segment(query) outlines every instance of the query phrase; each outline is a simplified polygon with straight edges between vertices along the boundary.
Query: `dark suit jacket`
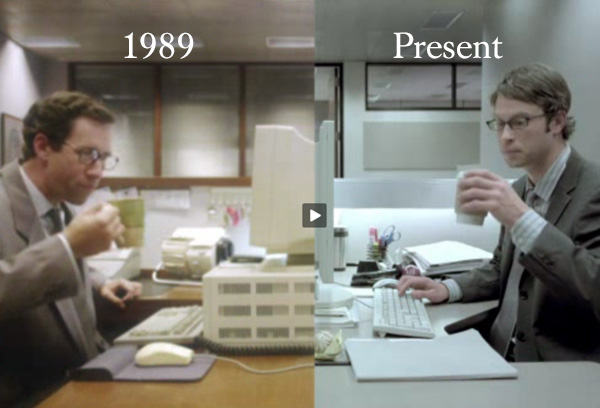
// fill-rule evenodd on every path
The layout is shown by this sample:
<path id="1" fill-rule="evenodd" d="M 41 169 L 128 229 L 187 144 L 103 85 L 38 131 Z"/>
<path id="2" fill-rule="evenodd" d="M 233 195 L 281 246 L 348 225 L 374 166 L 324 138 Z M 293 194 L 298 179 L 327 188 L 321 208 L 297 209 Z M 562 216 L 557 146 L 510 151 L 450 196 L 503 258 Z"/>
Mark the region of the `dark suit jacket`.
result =
<path id="1" fill-rule="evenodd" d="M 57 236 L 47 237 L 39 219 L 15 161 L 0 169 L 0 274 L 0 406 L 10 406 L 11 399 L 36 391 L 35 386 L 64 376 L 67 369 L 83 363 L 98 353 L 94 338 L 95 318 L 91 288 L 93 279 L 87 278 L 81 262 L 79 268 L 74 266 L 65 247 Z"/>
<path id="2" fill-rule="evenodd" d="M 529 254 L 520 256 L 519 261 L 525 268 L 519 287 L 518 314 L 515 357 L 518 361 L 590 360 L 600 362 L 600 167 L 584 159 L 573 149 L 565 169 L 551 197 L 549 207 L 545 217 L 548 222 Z M 461 287 L 465 302 L 503 297 L 515 250 L 509 233 L 502 227 L 498 244 L 491 262 L 485 266 L 453 277 Z M 514 183 L 513 188 L 524 198 L 526 181 L 524 177 Z"/>

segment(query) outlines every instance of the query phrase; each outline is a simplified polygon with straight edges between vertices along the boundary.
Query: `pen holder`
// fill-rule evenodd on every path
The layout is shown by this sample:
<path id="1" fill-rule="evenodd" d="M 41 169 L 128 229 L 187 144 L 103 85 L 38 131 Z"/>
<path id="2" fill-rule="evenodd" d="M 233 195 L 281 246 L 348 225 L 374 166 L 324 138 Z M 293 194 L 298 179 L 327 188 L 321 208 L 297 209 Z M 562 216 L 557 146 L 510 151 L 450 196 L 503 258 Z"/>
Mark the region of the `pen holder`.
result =
<path id="1" fill-rule="evenodd" d="M 373 260 L 379 262 L 383 262 L 386 258 L 387 248 L 379 245 L 378 243 L 373 243 L 375 244 L 368 244 L 367 247 L 367 259 Z"/>

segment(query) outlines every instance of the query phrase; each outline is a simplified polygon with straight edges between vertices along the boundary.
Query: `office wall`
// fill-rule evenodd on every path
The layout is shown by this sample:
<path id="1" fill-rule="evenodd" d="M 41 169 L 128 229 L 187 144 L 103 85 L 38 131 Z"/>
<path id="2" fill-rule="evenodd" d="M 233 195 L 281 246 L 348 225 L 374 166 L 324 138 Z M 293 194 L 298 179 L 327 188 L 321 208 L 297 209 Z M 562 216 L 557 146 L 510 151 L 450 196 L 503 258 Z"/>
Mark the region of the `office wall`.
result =
<path id="1" fill-rule="evenodd" d="M 526 63 L 539 61 L 550 65 L 559 70 L 566 78 L 572 91 L 573 101 L 571 113 L 577 119 L 577 129 L 570 144 L 588 159 L 596 160 L 600 151 L 600 139 L 598 135 L 598 103 L 600 92 L 600 82 L 598 78 L 600 30 L 600 2 L 583 0 L 558 1 L 538 0 L 498 0 L 487 3 L 484 15 L 483 41 L 490 41 L 499 36 L 503 43 L 502 48 L 504 58 L 497 60 L 485 60 L 483 64 L 483 97 L 487 98 L 501 79 L 504 73 L 514 67 Z M 480 143 L 482 164 L 494 171 L 508 177 L 515 177 L 522 174 L 522 170 L 511 170 L 505 164 L 498 150 L 496 137 L 488 131 L 482 121 L 481 141 Z M 483 119 L 492 117 L 492 108 L 484 102 L 482 112 Z"/>
<path id="2" fill-rule="evenodd" d="M 433 122 L 472 125 L 480 122 L 480 111 L 367 111 L 365 107 L 365 72 L 366 66 L 364 62 L 346 62 L 343 67 L 344 71 L 344 174 L 346 178 L 360 177 L 375 178 L 442 178 L 455 177 L 456 173 L 454 170 L 366 170 L 364 161 L 365 145 L 369 141 L 368 136 L 365 140 L 364 128 L 366 122 L 383 122 L 392 124 L 400 130 L 403 124 Z M 439 142 L 447 146 L 447 150 L 451 154 L 456 146 L 455 139 L 444 134 L 439 134 Z M 474 142 L 477 143 L 477 134 L 473 134 Z M 424 160 L 431 159 L 424 156 Z"/>
<path id="3" fill-rule="evenodd" d="M 24 117 L 31 104 L 41 97 L 45 96 L 57 90 L 66 89 L 67 81 L 66 64 L 44 58 L 24 49 L 4 35 L 0 33 L 0 113 L 7 113 L 20 118 Z"/>

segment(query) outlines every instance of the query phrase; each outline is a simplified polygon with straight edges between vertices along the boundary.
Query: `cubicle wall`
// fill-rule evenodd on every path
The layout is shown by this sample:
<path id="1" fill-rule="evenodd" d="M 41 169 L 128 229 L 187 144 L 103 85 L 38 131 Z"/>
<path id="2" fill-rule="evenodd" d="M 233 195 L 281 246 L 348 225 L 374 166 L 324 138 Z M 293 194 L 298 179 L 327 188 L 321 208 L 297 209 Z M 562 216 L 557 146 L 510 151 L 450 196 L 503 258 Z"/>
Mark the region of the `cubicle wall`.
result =
<path id="1" fill-rule="evenodd" d="M 336 225 L 343 225 L 349 228 L 349 235 L 347 252 L 347 262 L 355 262 L 365 258 L 369 235 L 369 227 L 377 227 L 380 234 L 388 225 L 394 225 L 402 235 L 400 241 L 391 245 L 389 251 L 394 261 L 402 247 L 424 244 L 444 240 L 457 240 L 491 252 L 496 246 L 501 225 L 491 216 L 487 217 L 483 226 L 457 224 L 455 220 L 454 205 L 456 183 L 454 179 L 408 180 L 385 180 L 364 179 L 360 180 L 335 180 L 334 195 L 335 210 L 334 217 Z"/>

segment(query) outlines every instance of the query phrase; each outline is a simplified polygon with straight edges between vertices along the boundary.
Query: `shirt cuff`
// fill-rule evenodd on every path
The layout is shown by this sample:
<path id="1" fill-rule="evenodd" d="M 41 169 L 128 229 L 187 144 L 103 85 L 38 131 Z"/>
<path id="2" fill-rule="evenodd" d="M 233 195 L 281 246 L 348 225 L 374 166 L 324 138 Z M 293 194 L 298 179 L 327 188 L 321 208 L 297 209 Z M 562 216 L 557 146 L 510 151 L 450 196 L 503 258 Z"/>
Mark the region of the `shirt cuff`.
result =
<path id="1" fill-rule="evenodd" d="M 61 233 L 57 234 L 57 235 L 60 240 L 63 244 L 68 254 L 72 264 L 74 270 L 79 271 L 79 267 L 77 263 L 72 250 L 68 241 L 64 235 L 64 234 Z"/>
<path id="2" fill-rule="evenodd" d="M 532 209 L 529 209 L 521 216 L 513 226 L 510 232 L 512 241 L 515 245 L 522 253 L 527 254 L 531 251 L 537 239 L 546 225 L 547 225 L 547 221 Z"/>
<path id="3" fill-rule="evenodd" d="M 449 303 L 451 303 L 456 302 L 461 300 L 463 296 L 462 290 L 459 285 L 455 280 L 451 279 L 447 279 L 440 282 L 446 286 L 449 292 L 448 304 Z"/>

